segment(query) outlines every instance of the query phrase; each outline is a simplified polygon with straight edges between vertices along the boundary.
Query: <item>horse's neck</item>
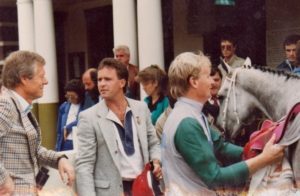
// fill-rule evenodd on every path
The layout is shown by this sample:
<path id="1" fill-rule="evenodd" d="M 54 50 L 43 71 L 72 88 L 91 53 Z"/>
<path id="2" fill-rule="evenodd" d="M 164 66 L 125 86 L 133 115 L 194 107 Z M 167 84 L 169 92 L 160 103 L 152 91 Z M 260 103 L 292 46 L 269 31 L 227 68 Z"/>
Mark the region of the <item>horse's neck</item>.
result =
<path id="1" fill-rule="evenodd" d="M 242 77 L 245 77 L 241 80 L 243 87 L 244 85 L 245 90 L 252 94 L 258 101 L 257 107 L 262 111 L 268 116 L 274 120 L 278 120 L 283 117 L 287 113 L 289 108 L 299 100 L 300 102 L 300 93 L 297 97 L 297 90 L 295 89 L 300 89 L 300 80 L 292 79 L 286 80 L 286 76 L 272 73 L 268 72 L 263 72 L 259 70 L 252 69 L 248 69 L 246 74 L 243 74 Z"/>

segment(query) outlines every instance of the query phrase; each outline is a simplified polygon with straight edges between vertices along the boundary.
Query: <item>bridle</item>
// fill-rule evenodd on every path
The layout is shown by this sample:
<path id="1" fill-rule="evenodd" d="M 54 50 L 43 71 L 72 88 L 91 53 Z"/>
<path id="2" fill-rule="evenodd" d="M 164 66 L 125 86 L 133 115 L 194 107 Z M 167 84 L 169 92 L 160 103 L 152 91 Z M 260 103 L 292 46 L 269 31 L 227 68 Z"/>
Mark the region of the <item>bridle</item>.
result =
<path id="1" fill-rule="evenodd" d="M 228 91 L 226 95 L 224 108 L 222 112 L 223 118 L 222 123 L 222 127 L 225 132 L 226 130 L 226 119 L 228 107 L 229 101 L 229 97 L 232 91 L 233 95 L 234 108 L 234 111 L 233 111 L 236 118 L 237 124 L 240 124 L 240 120 L 237 112 L 237 108 L 236 91 L 236 82 L 237 74 L 241 68 L 235 68 L 233 72 L 231 77 L 226 76 L 226 80 L 230 81 L 229 82 L 229 87 Z"/>
<path id="2" fill-rule="evenodd" d="M 242 70 L 242 69 L 246 69 L 249 67 L 244 66 L 243 67 L 239 67 L 233 70 L 231 77 L 227 75 L 225 79 L 228 81 L 229 81 L 229 85 L 228 90 L 226 94 L 223 111 L 222 112 L 223 118 L 221 124 L 222 129 L 223 128 L 225 134 L 226 132 L 226 120 L 228 109 L 229 101 L 231 93 L 233 93 L 233 112 L 236 120 L 236 124 L 239 125 L 244 126 L 251 125 L 251 122 L 248 123 L 242 122 L 238 114 L 237 107 L 237 99 L 236 88 L 237 76 L 238 72 Z M 267 118 L 272 119 L 272 118 L 268 112 L 264 107 L 260 107 L 258 106 L 262 112 Z"/>

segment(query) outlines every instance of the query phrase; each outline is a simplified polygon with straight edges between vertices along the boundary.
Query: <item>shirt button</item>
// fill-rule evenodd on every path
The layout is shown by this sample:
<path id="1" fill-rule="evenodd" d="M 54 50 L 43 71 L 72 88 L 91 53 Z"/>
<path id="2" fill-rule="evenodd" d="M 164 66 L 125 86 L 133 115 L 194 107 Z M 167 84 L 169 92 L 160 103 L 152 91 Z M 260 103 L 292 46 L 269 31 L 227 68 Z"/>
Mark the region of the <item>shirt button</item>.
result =
<path id="1" fill-rule="evenodd" d="M 116 154 L 119 152 L 116 150 L 115 153 Z"/>

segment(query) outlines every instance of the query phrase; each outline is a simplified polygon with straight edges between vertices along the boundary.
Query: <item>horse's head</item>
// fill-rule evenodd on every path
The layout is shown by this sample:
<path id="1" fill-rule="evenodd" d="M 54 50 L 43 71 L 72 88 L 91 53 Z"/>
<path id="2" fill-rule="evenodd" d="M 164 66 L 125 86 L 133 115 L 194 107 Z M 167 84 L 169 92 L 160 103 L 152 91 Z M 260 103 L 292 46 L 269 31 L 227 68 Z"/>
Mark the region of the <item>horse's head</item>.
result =
<path id="1" fill-rule="evenodd" d="M 250 113 L 257 114 L 256 111 L 257 99 L 242 87 L 243 79 L 242 72 L 247 68 L 251 67 L 250 66 L 246 59 L 246 63 L 244 67 L 233 69 L 227 66 L 228 73 L 224 80 L 221 88 L 218 93 L 220 100 L 220 112 L 219 116 L 217 120 L 217 124 L 222 127 L 225 131 L 227 137 L 234 139 L 240 132 L 243 127 L 253 122 L 256 116 Z"/>

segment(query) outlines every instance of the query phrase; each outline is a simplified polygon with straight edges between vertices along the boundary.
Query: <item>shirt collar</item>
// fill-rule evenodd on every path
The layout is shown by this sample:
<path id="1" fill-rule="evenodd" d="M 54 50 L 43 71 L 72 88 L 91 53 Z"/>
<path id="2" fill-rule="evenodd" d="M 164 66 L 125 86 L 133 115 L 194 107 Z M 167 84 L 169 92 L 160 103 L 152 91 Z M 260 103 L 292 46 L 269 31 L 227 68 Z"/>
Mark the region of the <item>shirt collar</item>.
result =
<path id="1" fill-rule="evenodd" d="M 230 65 L 233 64 L 233 63 L 237 57 L 236 53 L 235 55 L 234 53 L 227 63 L 228 64 Z"/>
<path id="2" fill-rule="evenodd" d="M 209 103 L 214 103 L 214 98 L 217 102 L 218 100 L 218 96 L 213 97 L 211 96 L 208 100 Z"/>
<path id="3" fill-rule="evenodd" d="M 199 102 L 189 98 L 185 97 L 179 97 L 177 103 L 176 101 L 176 105 L 175 103 L 176 106 L 178 101 L 178 104 L 186 104 L 190 106 L 196 110 L 196 111 L 200 113 L 202 112 L 203 104 Z"/>
<path id="4" fill-rule="evenodd" d="M 21 107 L 21 111 L 26 114 L 31 111 L 32 107 L 32 105 L 27 102 L 24 98 L 15 91 L 14 90 L 10 90 L 16 98 L 18 101 Z"/>
<path id="5" fill-rule="evenodd" d="M 106 117 L 108 119 L 118 123 L 118 124 L 122 125 L 121 121 L 119 119 L 113 111 L 109 109 L 107 114 Z M 128 105 L 127 107 L 124 115 L 126 116 L 126 113 L 132 110 L 131 109 Z"/>

